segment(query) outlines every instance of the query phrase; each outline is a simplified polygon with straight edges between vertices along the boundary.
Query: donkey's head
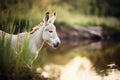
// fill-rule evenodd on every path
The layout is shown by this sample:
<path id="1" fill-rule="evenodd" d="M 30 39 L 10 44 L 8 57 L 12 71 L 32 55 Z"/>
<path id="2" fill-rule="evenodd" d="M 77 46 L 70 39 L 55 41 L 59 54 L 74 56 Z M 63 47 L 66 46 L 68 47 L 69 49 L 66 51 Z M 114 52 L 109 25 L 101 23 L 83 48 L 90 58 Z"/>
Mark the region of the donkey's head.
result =
<path id="1" fill-rule="evenodd" d="M 47 12 L 44 19 L 43 18 L 44 23 L 44 25 L 43 23 L 44 28 L 42 36 L 43 40 L 49 45 L 56 48 L 57 47 L 59 46 L 60 42 L 60 40 L 56 32 L 56 28 L 53 23 L 54 23 L 54 22 L 56 18 L 56 13 L 54 13 L 54 14 L 50 19 L 49 16 L 49 12 Z"/>

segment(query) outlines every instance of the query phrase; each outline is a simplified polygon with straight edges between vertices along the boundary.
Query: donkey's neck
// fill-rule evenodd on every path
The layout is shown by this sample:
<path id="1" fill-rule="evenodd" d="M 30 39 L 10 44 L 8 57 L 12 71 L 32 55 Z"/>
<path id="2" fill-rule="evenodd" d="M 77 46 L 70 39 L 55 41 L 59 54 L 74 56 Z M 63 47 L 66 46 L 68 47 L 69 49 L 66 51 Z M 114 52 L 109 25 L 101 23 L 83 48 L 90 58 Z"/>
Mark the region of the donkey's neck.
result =
<path id="1" fill-rule="evenodd" d="M 44 41 L 43 42 L 42 35 L 44 27 L 42 25 L 39 29 L 32 34 L 31 33 L 31 37 L 35 44 L 38 49 L 40 48 Z"/>

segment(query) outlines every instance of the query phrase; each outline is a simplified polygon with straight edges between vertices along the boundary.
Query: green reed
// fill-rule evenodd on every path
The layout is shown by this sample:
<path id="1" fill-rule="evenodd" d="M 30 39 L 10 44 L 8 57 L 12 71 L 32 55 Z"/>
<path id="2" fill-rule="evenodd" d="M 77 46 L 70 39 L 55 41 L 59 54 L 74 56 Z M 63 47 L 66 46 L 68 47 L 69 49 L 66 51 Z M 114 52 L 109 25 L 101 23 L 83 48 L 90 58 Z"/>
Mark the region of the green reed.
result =
<path id="1" fill-rule="evenodd" d="M 22 43 L 19 43 L 21 44 L 16 47 L 18 48 L 13 48 L 13 46 L 11 46 L 12 35 L 15 31 L 17 29 L 15 29 L 17 25 L 13 22 L 15 21 L 13 21 L 9 23 L 5 23 L 4 26 L 6 26 L 2 28 L 4 28 L 3 30 L 11 34 L 10 35 L 7 39 L 5 35 L 7 34 L 3 32 L 1 33 L 0 34 L 0 73 L 6 75 L 7 77 L 11 76 L 13 77 L 18 76 L 15 78 L 22 77 L 22 80 L 24 77 L 31 76 L 32 76 L 34 71 L 33 71 L 31 66 L 30 66 L 28 62 L 29 58 L 29 52 L 30 54 L 28 39 L 29 41 L 29 35 L 26 31 L 25 37 L 21 40 L 23 40 Z M 12 74 L 15 74 L 15 76 L 12 76 Z M 25 26 L 24 28 L 28 27 L 29 26 Z M 17 33 L 19 33 L 18 31 Z"/>

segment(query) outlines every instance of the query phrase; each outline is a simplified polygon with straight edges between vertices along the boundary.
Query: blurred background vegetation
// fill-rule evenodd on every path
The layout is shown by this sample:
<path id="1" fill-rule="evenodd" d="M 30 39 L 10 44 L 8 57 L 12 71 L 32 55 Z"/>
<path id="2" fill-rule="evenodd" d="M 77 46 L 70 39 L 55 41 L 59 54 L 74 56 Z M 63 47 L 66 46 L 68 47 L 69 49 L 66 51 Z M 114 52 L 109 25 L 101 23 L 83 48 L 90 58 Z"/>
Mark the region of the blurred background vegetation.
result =
<path id="1" fill-rule="evenodd" d="M 7 21 L 7 24 L 12 21 L 16 21 L 15 23 L 20 26 L 27 25 L 27 26 L 30 25 L 29 27 L 39 23 L 42 19 L 46 11 L 50 11 L 51 13 L 55 11 L 58 15 L 56 23 L 58 24 L 62 23 L 68 25 L 76 25 L 74 24 L 86 26 L 95 25 L 101 26 L 114 27 L 118 29 L 119 29 L 120 23 L 119 18 L 120 20 L 120 1 L 118 0 L 82 0 L 0 0 L 0 26 L 4 26 Z M 22 21 L 19 21 L 20 20 Z M 4 25 L 3 24 L 4 22 Z"/>
<path id="2" fill-rule="evenodd" d="M 66 11 L 71 13 L 72 12 L 74 13 L 75 12 L 79 14 L 90 15 L 102 16 L 111 17 L 111 16 L 115 17 L 120 18 L 120 11 L 119 7 L 120 9 L 120 4 L 119 0 L 113 0 L 115 1 L 111 0 L 1 0 L 0 2 L 0 6 L 1 12 L 5 14 L 9 11 L 9 14 L 14 14 L 14 15 L 19 13 L 20 14 L 32 14 L 29 12 L 41 12 L 41 13 L 47 10 L 47 11 L 49 10 L 56 11 L 60 9 L 58 8 L 62 8 L 62 12 L 64 10 L 66 10 Z"/>

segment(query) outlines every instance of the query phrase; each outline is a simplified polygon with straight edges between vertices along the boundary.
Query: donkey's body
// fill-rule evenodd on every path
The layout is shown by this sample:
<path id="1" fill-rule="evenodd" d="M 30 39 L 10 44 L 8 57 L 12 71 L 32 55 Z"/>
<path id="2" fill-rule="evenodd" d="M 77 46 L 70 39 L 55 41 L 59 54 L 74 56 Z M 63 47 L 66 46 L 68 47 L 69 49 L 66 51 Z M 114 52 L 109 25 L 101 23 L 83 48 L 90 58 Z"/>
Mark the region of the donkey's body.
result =
<path id="1" fill-rule="evenodd" d="M 32 64 L 33 61 L 37 58 L 38 54 L 39 48 L 43 46 L 41 45 L 45 42 L 51 46 L 53 47 L 57 47 L 60 43 L 60 41 L 57 35 L 55 25 L 54 27 L 53 23 L 56 17 L 55 13 L 49 20 L 49 13 L 46 13 L 46 16 L 45 16 L 43 25 L 35 31 L 31 33 L 22 33 L 15 35 L 10 35 L 12 34 L 5 33 L 5 36 L 3 37 L 7 38 L 11 38 L 11 47 L 16 50 L 16 47 L 17 49 L 19 45 L 21 45 L 26 37 L 27 35 L 28 43 L 30 44 L 28 44 L 30 52 L 29 58 L 29 62 Z M 2 35 L 3 31 L 0 31 L 0 36 Z M 39 24 L 38 27 L 40 26 Z"/>

